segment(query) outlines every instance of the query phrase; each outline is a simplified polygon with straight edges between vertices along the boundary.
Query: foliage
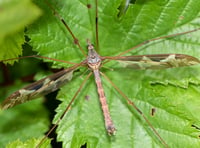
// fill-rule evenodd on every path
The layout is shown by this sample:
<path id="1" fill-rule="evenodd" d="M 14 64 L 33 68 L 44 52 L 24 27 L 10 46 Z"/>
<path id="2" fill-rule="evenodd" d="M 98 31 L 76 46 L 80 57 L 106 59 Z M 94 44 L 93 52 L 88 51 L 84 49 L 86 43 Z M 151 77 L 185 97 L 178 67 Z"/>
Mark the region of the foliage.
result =
<path id="1" fill-rule="evenodd" d="M 200 80 L 200 67 L 198 66 L 161 70 L 141 70 L 125 69 L 117 64 L 117 62 L 111 62 L 104 65 L 101 70 L 139 107 L 156 129 L 160 135 L 170 147 L 199 147 L 200 143 L 198 137 L 200 133 L 199 129 L 200 123 L 200 116 L 199 112 L 200 106 L 199 94 Z M 110 1 L 108 0 L 99 1 L 98 9 L 99 11 L 99 47 L 98 52 L 103 56 L 114 56 L 149 39 L 170 34 L 183 32 L 191 30 L 195 28 L 200 28 L 200 2 L 196 0 L 187 1 L 183 0 L 170 0 L 166 1 L 160 0 L 149 1 L 141 0 L 130 5 L 126 12 L 118 17 L 119 11 L 118 9 L 123 0 Z M 112 137 L 108 136 L 104 127 L 104 122 L 93 77 L 91 77 L 77 97 L 74 103 L 57 128 L 58 140 L 63 142 L 63 147 L 79 147 L 87 142 L 87 147 L 161 147 L 162 145 L 143 119 L 106 80 L 102 78 L 103 84 L 105 91 L 112 118 L 117 129 L 116 135 Z M 30 43 L 34 50 L 40 55 L 52 58 L 75 62 L 79 62 L 85 59 L 78 47 L 74 44 L 73 40 L 59 19 L 54 16 L 52 12 L 46 4 L 39 1 L 35 1 L 38 6 L 43 10 L 43 16 L 33 24 L 28 27 L 27 34 L 31 40 Z M 95 5 L 94 1 L 73 0 L 64 2 L 56 1 L 49 1 L 64 19 L 80 42 L 81 46 L 85 47 L 87 38 L 95 44 Z M 128 55 L 154 54 L 163 53 L 181 53 L 190 55 L 199 58 L 199 32 L 192 33 L 156 41 L 145 45 L 127 54 Z M 57 97 L 62 102 L 56 110 L 57 112 L 54 123 L 58 120 L 88 72 L 83 67 L 75 72 L 72 81 L 67 85 L 61 88 Z M 59 68 L 64 66 L 68 68 L 69 64 L 53 62 L 53 67 Z M 151 115 L 151 108 L 156 108 L 155 116 Z M 23 106 L 31 106 L 32 102 L 25 104 Z M 87 9 L 87 4 L 91 4 L 91 8 Z M 13 118 L 10 114 L 9 118 Z M 27 132 L 31 133 L 31 129 Z M 49 62 L 49 60 L 43 60 Z"/>
<path id="2" fill-rule="evenodd" d="M 0 60 L 2 60 L 10 58 L 14 58 L 20 55 L 22 55 L 22 48 L 21 46 L 24 42 L 24 32 L 25 26 L 29 24 L 34 21 L 37 17 L 41 15 L 41 13 L 40 9 L 35 6 L 30 0 L 20 0 L 22 1 L 14 0 L 9 0 L 5 1 L 0 1 L 0 45 L 1 49 Z M 10 61 L 10 63 L 14 63 L 14 61 Z"/>

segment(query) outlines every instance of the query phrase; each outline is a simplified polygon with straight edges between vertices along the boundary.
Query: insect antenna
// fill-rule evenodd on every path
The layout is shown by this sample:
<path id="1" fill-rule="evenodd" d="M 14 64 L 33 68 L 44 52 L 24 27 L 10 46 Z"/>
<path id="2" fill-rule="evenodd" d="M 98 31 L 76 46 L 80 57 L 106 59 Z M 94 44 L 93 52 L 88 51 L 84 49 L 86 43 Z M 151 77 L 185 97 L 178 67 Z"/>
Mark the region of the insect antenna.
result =
<path id="1" fill-rule="evenodd" d="M 72 104 L 76 98 L 77 96 L 80 92 L 85 84 L 92 74 L 92 72 L 90 72 L 84 80 L 80 86 L 71 100 L 64 111 L 60 117 L 53 126 L 41 140 L 37 145 L 36 148 L 39 148 L 44 141 L 52 132 L 58 125 L 59 123 L 63 118 L 70 108 Z"/>
<path id="2" fill-rule="evenodd" d="M 159 140 L 163 145 L 165 148 L 169 148 L 169 146 L 167 144 L 159 134 L 156 130 L 151 123 L 143 113 L 135 104 L 135 103 L 128 98 L 113 82 L 103 73 L 101 71 L 101 75 L 107 80 L 108 80 L 108 81 L 117 91 L 128 103 L 130 105 L 139 113 L 149 126 Z"/>
<path id="3" fill-rule="evenodd" d="M 45 2 L 49 8 L 53 11 L 54 15 L 60 20 L 68 31 L 72 37 L 74 41 L 75 44 L 78 45 L 79 48 L 84 56 L 87 57 L 86 53 L 85 52 L 81 46 L 78 39 L 73 33 L 71 29 L 69 27 L 66 22 L 62 17 L 62 16 L 59 15 L 59 14 L 52 6 L 49 2 L 46 1 L 48 0 L 45 0 Z"/>

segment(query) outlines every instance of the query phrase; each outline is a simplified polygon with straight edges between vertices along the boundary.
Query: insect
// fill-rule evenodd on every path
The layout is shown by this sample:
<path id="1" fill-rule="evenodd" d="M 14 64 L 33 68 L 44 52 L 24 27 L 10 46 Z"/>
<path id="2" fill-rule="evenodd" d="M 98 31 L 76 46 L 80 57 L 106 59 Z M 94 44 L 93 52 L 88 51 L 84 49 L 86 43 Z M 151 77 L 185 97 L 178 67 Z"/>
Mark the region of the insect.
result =
<path id="1" fill-rule="evenodd" d="M 152 108 L 151 111 L 151 115 L 154 116 L 156 112 L 156 108 Z"/>
<path id="2" fill-rule="evenodd" d="M 80 129 L 76 132 L 73 133 L 75 133 L 74 137 L 77 133 L 81 138 L 85 132 L 90 130 L 91 131 L 95 133 L 99 133 L 99 137 L 103 132 L 104 142 L 101 144 L 109 144 L 108 139 L 109 139 L 105 133 L 104 125 L 103 127 L 102 124 L 103 118 L 96 119 L 96 114 L 101 114 L 101 110 L 99 106 L 95 107 L 98 101 L 99 100 L 93 101 L 94 99 L 91 98 L 96 98 L 98 97 L 96 93 L 95 94 L 91 92 L 96 92 L 95 89 L 95 85 L 94 83 L 90 85 L 88 83 L 92 81 L 90 81 L 87 83 L 86 81 L 83 89 L 83 92 L 80 92 L 77 97 L 76 101 L 75 105 L 72 105 L 72 109 L 68 112 L 66 116 L 67 118 L 65 119 L 64 117 L 63 119 L 60 123 L 60 125 L 58 129 L 58 131 L 63 131 L 63 128 L 69 127 L 75 131 L 78 129 Z M 119 141 L 121 142 L 123 141 L 124 142 L 128 145 L 131 146 L 127 143 L 134 141 L 136 137 L 144 138 L 144 134 L 145 135 L 150 133 L 152 140 L 147 139 L 147 141 L 151 141 L 152 142 L 156 145 L 163 145 L 159 143 L 158 137 L 157 137 L 154 135 L 155 133 L 151 131 L 152 130 L 148 128 L 149 125 L 144 122 L 144 119 L 143 119 L 139 116 L 137 112 L 134 111 L 132 106 L 128 106 L 127 102 L 121 97 L 122 93 L 121 94 L 116 91 L 115 90 L 110 93 L 109 92 L 110 87 L 107 86 L 110 85 L 113 87 L 112 85 L 108 83 L 109 80 L 106 81 L 106 78 L 103 79 L 103 84 L 105 91 L 107 88 L 106 94 L 107 98 L 110 98 L 110 102 L 108 103 L 110 108 L 111 116 L 113 118 L 113 123 L 114 122 L 119 122 L 116 124 L 119 125 L 121 124 L 123 126 L 117 126 L 117 128 L 116 139 L 120 139 L 120 137 L 126 135 L 126 140 Z M 117 61 L 112 61 L 107 63 L 103 63 L 103 65 L 101 69 L 103 70 L 104 67 L 105 66 L 112 66 L 113 69 L 115 69 L 114 72 L 118 71 L 118 74 L 113 75 L 112 76 L 111 71 L 107 70 L 104 69 L 107 73 L 105 74 L 111 77 L 112 77 L 112 81 L 114 81 L 120 89 L 123 92 L 127 92 L 123 94 L 129 95 L 128 98 L 131 98 L 132 101 L 136 101 L 136 103 L 140 106 L 141 110 L 145 113 L 145 108 L 150 106 L 155 104 L 156 108 L 159 108 L 159 105 L 155 102 L 151 104 L 150 102 L 149 104 L 149 99 L 158 99 L 160 97 L 154 98 L 153 97 L 153 95 L 149 93 L 152 92 L 147 89 L 149 88 L 140 90 L 141 85 L 142 87 L 141 83 L 139 83 L 140 85 L 134 84 L 133 89 L 127 89 L 127 86 L 131 86 L 131 88 L 133 84 L 129 82 L 127 82 L 134 78 L 139 79 L 140 77 L 140 81 L 146 78 L 143 77 L 151 78 L 152 76 L 148 77 L 148 73 L 152 73 L 152 71 L 147 71 L 141 78 L 141 74 L 145 73 L 144 71 L 140 72 L 136 71 L 135 70 L 133 75 L 133 70 L 130 68 L 138 68 L 145 69 L 145 67 L 135 67 L 135 65 L 130 63 L 130 62 L 133 58 L 133 57 L 129 55 L 132 54 L 135 52 L 138 53 L 142 53 L 143 51 L 140 52 L 141 49 L 136 50 L 138 51 L 133 51 L 128 53 L 129 57 L 124 58 L 124 57 L 119 58 L 120 57 L 116 56 L 117 58 L 112 58 L 115 56 L 108 58 L 110 57 L 105 57 L 106 59 L 111 60 L 122 60 L 122 61 L 127 59 L 127 61 L 125 62 L 120 62 L 120 67 L 115 63 L 111 63 Z M 110 37 L 106 33 L 105 31 L 104 34 L 99 34 L 99 40 L 96 40 L 96 43 L 100 42 L 96 48 L 97 48 L 97 52 L 107 53 L 108 51 L 108 55 L 119 55 L 119 52 L 121 53 L 121 51 L 116 51 L 118 50 L 115 48 L 113 49 L 111 40 L 105 40 L 109 38 Z M 188 62 L 192 62 L 197 62 L 198 63 L 197 59 L 194 58 L 189 56 L 183 55 L 185 56 L 181 55 L 170 54 L 168 55 L 157 55 L 153 57 L 152 55 L 148 56 L 148 55 L 143 58 L 145 58 L 144 61 L 152 63 L 150 59 L 155 58 L 155 61 L 158 60 L 158 63 L 153 63 L 155 67 L 157 66 L 162 68 L 159 57 L 160 58 L 163 60 L 163 63 L 167 62 L 165 61 L 170 61 L 170 59 L 174 59 L 177 55 L 180 60 L 182 56 L 184 60 L 185 59 L 190 61 Z M 55 52 L 59 54 L 59 52 L 65 56 L 61 57 L 64 58 L 68 59 L 70 55 L 71 59 L 72 57 L 72 62 L 76 63 L 80 57 L 80 55 L 82 55 L 80 50 L 77 47 L 77 49 L 73 51 L 71 48 L 68 47 L 64 50 L 66 51 L 58 50 Z M 65 91 L 60 92 L 60 98 L 64 98 L 65 99 L 72 95 L 69 95 L 66 91 L 66 90 L 70 91 L 70 89 L 78 89 L 72 87 L 76 85 L 78 86 L 82 84 L 77 80 L 78 78 L 74 80 L 73 79 L 74 83 L 73 85 L 70 80 L 70 83 L 71 84 L 70 86 L 66 86 Z M 40 85 L 34 85 L 29 91 L 31 92 L 27 92 L 27 89 L 23 90 L 20 90 L 22 91 L 17 93 L 23 94 L 28 93 L 32 95 L 35 91 L 35 88 L 41 88 L 45 86 L 44 84 L 45 84 L 51 81 L 53 77 L 54 79 L 55 77 L 55 75 L 49 79 L 45 79 L 45 83 L 43 83 Z M 90 15 L 90 12 L 93 19 L 95 16 L 93 12 L 94 12 L 92 8 L 94 8 L 95 4 L 91 2 L 89 3 L 91 8 L 86 9 L 86 6 L 88 6 L 88 3 L 85 4 L 83 8 L 76 5 L 72 5 L 77 7 L 73 9 L 75 9 L 79 8 L 79 11 L 83 9 L 85 11 L 89 12 Z M 87 42 L 89 46 L 91 46 L 92 49 L 93 47 L 90 43 L 90 41 L 95 43 L 94 37 L 95 39 L 95 33 L 90 33 L 90 32 L 87 34 L 85 34 L 83 35 L 89 37 L 89 40 Z M 69 140 L 66 140 L 66 135 L 65 137 L 63 132 L 62 134 L 60 139 L 62 139 L 62 135 L 64 140 L 62 140 L 64 144 L 66 146 L 71 145 L 73 139 L 72 137 L 70 138 L 69 136 Z M 82 95 L 83 96 L 87 95 L 85 94 L 89 94 L 91 97 L 90 101 L 86 101 L 86 103 L 84 103 L 83 104 L 84 96 L 82 100 L 77 98 L 81 98 Z M 74 30 L 73 32 L 79 37 L 79 35 L 81 39 L 83 34 L 84 30 L 88 30 L 88 29 L 83 27 L 81 32 Z M 158 124 L 164 122 L 158 120 L 159 123 L 157 123 L 154 122 L 154 126 L 157 126 L 158 126 L 159 131 L 159 133 L 161 132 L 162 134 L 162 129 L 166 129 L 161 126 L 163 126 L 162 124 L 159 128 Z M 72 74 L 73 68 L 69 69 L 67 69 L 68 77 L 67 81 L 68 79 L 69 81 L 73 75 Z M 122 48 L 122 47 L 128 49 L 134 46 L 131 45 L 124 45 L 127 47 L 124 47 L 123 46 L 124 42 L 123 44 L 122 42 L 119 47 Z M 86 26 L 95 32 L 95 27 L 93 28 L 91 27 L 96 25 L 95 24 L 92 20 L 92 22 L 90 26 Z M 144 99 L 148 99 L 146 100 L 140 100 L 142 97 L 141 98 L 139 94 L 143 94 L 147 93 L 147 94 Z M 114 35 L 117 34 L 118 30 L 119 29 L 114 29 L 112 33 L 113 39 L 114 37 Z M 80 45 L 85 45 L 86 43 L 86 38 L 83 38 L 85 39 L 80 41 Z M 101 129 L 94 129 L 92 128 L 96 126 L 91 126 L 87 128 L 87 125 L 90 125 L 92 122 L 92 125 L 95 125 Z M 84 113 L 90 116 L 88 117 L 77 113 L 79 113 L 80 112 L 86 112 Z M 37 34 L 32 33 L 32 39 L 33 41 L 35 37 L 36 39 Z M 75 128 L 73 122 L 75 122 L 75 120 L 79 121 L 79 122 L 75 125 L 79 127 L 77 128 Z M 52 40 L 56 40 L 57 37 L 54 35 L 48 35 L 53 38 L 52 39 Z M 99 31 L 101 30 L 100 28 L 103 22 L 99 21 Z M 84 89 L 89 89 L 90 87 L 90 91 L 86 93 L 84 93 Z M 51 22 L 51 19 L 55 19 L 55 17 L 47 17 L 50 21 L 48 22 Z M 60 38 L 56 41 L 58 42 L 60 40 L 66 40 L 66 38 L 62 38 L 58 37 Z M 64 79 L 60 77 L 57 77 L 58 80 L 59 78 L 59 82 Z M 115 3 L 108 3 L 110 7 L 108 8 L 112 8 L 111 6 L 113 5 L 110 5 Z M 9 105 L 11 105 L 11 103 L 5 103 L 4 106 Z M 63 27 L 63 31 L 60 32 L 64 33 L 67 33 Z M 66 92 L 69 96 L 66 96 L 62 97 L 63 94 L 66 94 Z M 162 139 L 166 139 L 167 143 L 170 141 L 165 138 L 168 136 L 166 136 Z M 114 133 L 115 129 L 113 128 L 114 131 L 111 131 L 110 134 Z M 118 121 L 115 121 L 114 119 L 117 119 L 116 116 L 118 116 L 118 119 Z M 66 46 L 67 43 L 65 44 L 62 43 L 62 46 Z M 102 3 L 97 6 L 103 6 L 103 3 Z M 77 20 L 82 20 L 84 24 L 85 19 L 84 21 L 80 18 Z M 118 82 L 115 81 L 118 79 L 119 79 L 120 77 L 120 81 Z M 67 103 L 62 106 L 66 106 L 69 102 L 65 102 Z M 101 17 L 103 17 L 103 15 L 99 15 L 99 19 Z M 110 19 L 109 20 L 109 21 L 113 21 L 114 18 Z M 66 5 L 68 5 L 73 6 L 69 4 L 71 3 L 66 3 Z M 123 75 L 121 76 L 122 71 L 124 73 L 124 77 Z M 123 85 L 122 83 L 122 79 L 123 80 L 125 81 Z M 120 108 L 122 108 L 126 110 L 126 111 L 121 110 Z M 88 21 L 90 22 L 90 17 L 88 17 Z M 75 46 L 77 45 L 73 44 L 69 46 Z M 74 40 L 72 39 L 68 41 L 71 42 Z M 78 123 L 80 122 L 79 119 L 78 118 L 82 119 L 81 120 L 81 123 Z M 142 65 L 137 64 L 136 66 L 138 65 L 140 66 L 144 66 L 141 64 Z M 23 96 L 27 98 L 27 94 Z M 169 72 L 168 73 L 172 71 L 173 73 L 173 70 L 169 70 Z M 56 32 L 58 32 L 57 29 L 59 28 L 56 28 Z M 57 7 L 60 7 L 59 3 Z M 29 34 L 31 34 L 31 30 L 30 32 L 29 30 Z M 134 59 L 135 60 L 137 56 L 135 56 Z M 74 66 L 76 67 L 80 66 L 78 65 Z M 154 72 L 158 74 L 160 73 L 158 72 Z M 11 100 L 13 98 L 15 98 L 11 96 Z M 129 107 L 123 107 L 124 105 Z M 94 114 L 90 114 L 94 112 L 96 113 Z M 62 114 L 60 112 L 58 116 Z M 50 26 L 51 26 L 51 24 L 47 24 Z M 60 27 L 58 24 L 56 25 L 59 27 Z M 62 29 L 63 25 L 62 27 L 61 25 L 61 31 Z M 35 46 L 33 42 L 33 47 Z M 69 51 L 73 53 L 68 53 Z M 165 67 L 166 67 L 166 65 L 162 65 Z M 60 76 L 62 76 L 61 71 Z M 34 32 L 34 28 L 32 31 L 33 32 Z M 137 57 L 140 58 L 141 58 L 141 56 Z M 166 99 L 163 96 L 164 100 Z M 91 106 L 92 106 L 92 108 L 88 107 Z M 76 114 L 77 114 L 79 115 L 77 117 Z M 104 38 L 106 36 L 108 36 L 108 37 Z M 127 38 L 127 40 L 131 40 L 129 39 Z M 77 44 L 77 40 L 75 40 L 76 42 Z M 116 40 L 114 43 L 116 44 Z M 81 52 L 85 52 L 84 50 Z M 81 64 L 85 64 L 84 62 Z M 63 71 L 63 73 L 65 72 L 67 71 Z M 174 70 L 174 74 L 176 73 Z M 137 81 L 138 82 L 139 81 L 135 80 L 133 81 Z M 157 109 L 158 111 L 159 113 L 159 109 Z M 157 113 L 156 111 L 156 115 L 157 117 Z M 131 47 L 128 48 L 128 46 L 129 46 Z M 149 50 L 150 48 L 146 49 Z M 104 57 L 103 55 L 100 56 Z M 162 72 L 161 70 L 160 75 Z M 53 14 L 51 13 L 50 13 L 51 15 Z M 135 32 L 137 30 L 136 28 Z M 169 51 L 168 51 L 169 53 L 171 52 Z M 188 61 L 186 63 L 187 65 Z M 39 84 L 39 82 L 36 83 Z M 158 82 L 157 82 L 158 84 L 160 83 Z M 171 82 L 172 84 L 174 83 L 172 82 Z M 58 88 L 58 86 L 55 87 Z M 14 104 L 16 104 L 15 101 Z M 130 102 L 129 102 L 130 104 L 132 103 Z M 76 104 L 80 103 L 79 104 L 79 105 Z M 131 129 L 134 128 L 134 130 Z M 106 16 L 105 19 L 106 21 Z M 124 41 L 127 42 L 129 41 Z M 137 45 L 137 40 L 136 43 Z M 178 63 L 173 63 L 176 64 Z M 188 64 L 191 65 L 193 64 Z M 56 85 L 51 85 L 54 86 Z M 144 104 L 142 103 L 145 102 Z M 160 108 L 162 107 L 161 105 Z M 71 119 L 70 121 L 68 120 Z M 137 123 L 139 122 L 140 124 Z M 109 129 L 108 132 L 109 134 Z M 137 135 L 140 134 L 142 135 Z M 153 141 L 155 140 L 156 142 Z M 116 144 L 118 143 L 113 143 Z M 131 91 L 131 95 L 130 93 Z M 116 100 L 115 98 L 116 96 Z"/>

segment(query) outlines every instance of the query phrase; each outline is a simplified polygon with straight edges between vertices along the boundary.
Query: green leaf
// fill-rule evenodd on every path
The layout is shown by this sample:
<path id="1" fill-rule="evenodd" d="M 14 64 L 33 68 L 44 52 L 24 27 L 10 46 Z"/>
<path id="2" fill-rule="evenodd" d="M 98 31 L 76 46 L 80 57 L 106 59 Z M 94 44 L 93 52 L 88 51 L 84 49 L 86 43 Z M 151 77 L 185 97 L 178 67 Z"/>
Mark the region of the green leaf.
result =
<path id="1" fill-rule="evenodd" d="M 137 105 L 152 124 L 164 141 L 171 147 L 200 147 L 199 137 L 200 117 L 199 111 L 200 107 L 200 99 L 199 101 L 200 89 L 200 66 L 196 66 L 163 70 L 137 70 L 120 68 L 114 60 L 101 68 L 101 71 L 107 75 L 120 89 L 124 93 Z M 112 86 L 109 82 L 102 78 L 104 88 L 111 115 L 117 131 L 115 136 L 108 136 L 104 126 L 104 121 L 93 77 L 91 77 L 77 97 L 70 109 L 59 124 L 57 131 L 58 135 L 57 140 L 63 142 L 63 147 L 79 147 L 87 142 L 87 147 L 161 147 L 163 146 L 149 126 L 140 115 L 134 109 Z M 99 2 L 98 8 L 99 14 L 99 48 L 98 53 L 102 56 L 114 56 L 149 39 L 161 36 L 188 31 L 196 28 L 200 28 L 200 2 L 197 0 L 184 1 L 186 0 L 172 0 L 164 1 L 160 0 L 148 1 L 137 1 L 129 6 L 126 12 L 122 16 L 118 17 L 119 11 L 118 9 L 123 0 L 112 1 L 104 0 Z M 31 43 L 33 50 L 38 52 L 39 55 L 57 59 L 75 62 L 79 62 L 85 59 L 80 50 L 74 43 L 73 39 L 59 19 L 55 17 L 46 3 L 35 1 L 43 9 L 44 14 L 39 21 L 29 27 L 27 34 L 31 39 Z M 86 40 L 88 39 L 95 44 L 95 3 L 92 1 L 70 0 L 68 1 L 49 1 L 64 19 L 87 53 Z M 200 42 L 199 37 L 199 31 L 192 33 L 151 42 L 130 52 L 126 55 L 156 54 L 161 53 L 181 53 L 190 55 L 200 58 L 199 47 Z M 57 98 L 63 102 L 60 105 L 57 109 L 57 114 L 54 120 L 54 124 L 61 115 L 80 86 L 87 73 L 84 68 L 75 72 L 73 80 L 67 85 L 62 87 Z M 54 62 L 54 67 L 69 66 L 69 64 Z M 155 109 L 155 113 L 152 117 L 151 109 Z M 91 8 L 86 7 L 89 3 Z M 51 60 L 44 60 L 49 62 Z"/>
<path id="2" fill-rule="evenodd" d="M 27 144 L 29 148 L 30 147 L 32 146 L 30 144 L 34 145 L 38 144 L 41 139 L 42 138 L 44 133 L 47 131 L 49 123 L 48 118 L 48 114 L 45 108 L 41 105 L 42 101 L 42 99 L 38 99 L 31 102 L 18 106 L 15 108 L 9 110 L 3 111 L 1 111 L 0 118 L 1 118 L 0 127 L 0 138 L 1 136 L 0 142 L 0 146 L 4 147 L 9 143 L 18 139 L 20 139 L 21 144 L 20 145 L 17 141 L 17 146 Z M 33 138 L 38 138 L 37 142 L 29 142 L 24 142 Z M 7 147 L 13 147 L 11 146 L 7 145 L 9 146 Z"/>
<path id="3" fill-rule="evenodd" d="M 6 148 L 13 148 L 17 147 L 24 148 L 28 147 L 33 148 L 37 146 L 37 145 L 40 141 L 40 139 L 33 139 L 35 138 L 28 140 L 24 142 L 22 142 L 18 140 L 15 141 L 9 144 L 8 144 Z M 50 146 L 48 146 L 50 143 L 50 141 L 45 141 L 45 143 L 43 143 L 43 145 L 39 148 L 47 148 Z"/>
<path id="4" fill-rule="evenodd" d="M 22 45 L 24 42 L 24 32 L 25 26 L 33 22 L 37 17 L 41 15 L 41 12 L 38 7 L 37 7 L 29 0 L 20 0 L 22 1 L 14 0 L 11 0 L 7 1 L 1 1 L 0 4 L 0 48 L 1 46 L 0 60 L 8 59 L 11 58 L 15 58 L 22 54 Z M 9 62 L 11 64 L 15 62 L 13 61 Z"/>

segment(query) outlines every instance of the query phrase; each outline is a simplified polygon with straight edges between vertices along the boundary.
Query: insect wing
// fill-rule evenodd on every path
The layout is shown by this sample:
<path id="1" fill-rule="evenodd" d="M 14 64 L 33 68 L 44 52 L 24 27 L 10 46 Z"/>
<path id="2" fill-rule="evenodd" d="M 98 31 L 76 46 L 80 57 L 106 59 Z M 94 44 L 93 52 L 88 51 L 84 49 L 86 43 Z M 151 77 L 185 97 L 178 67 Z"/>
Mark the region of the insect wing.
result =
<path id="1" fill-rule="evenodd" d="M 118 60 L 121 64 L 122 62 L 123 67 L 127 67 L 137 69 L 161 69 L 178 67 L 195 65 L 200 63 L 199 59 L 196 58 L 188 55 L 180 54 L 155 54 L 153 55 L 147 55 L 131 56 L 127 56 L 117 57 L 111 58 L 113 57 L 108 57 L 108 59 Z"/>
<path id="2" fill-rule="evenodd" d="M 56 73 L 49 76 L 33 83 L 17 91 L 12 94 L 2 103 L 1 108 L 3 109 L 7 109 L 12 107 L 18 104 L 24 103 L 25 102 L 39 97 L 43 95 L 45 95 L 58 89 L 65 84 L 71 80 L 73 75 L 74 69 L 75 68 L 68 68 Z"/>

